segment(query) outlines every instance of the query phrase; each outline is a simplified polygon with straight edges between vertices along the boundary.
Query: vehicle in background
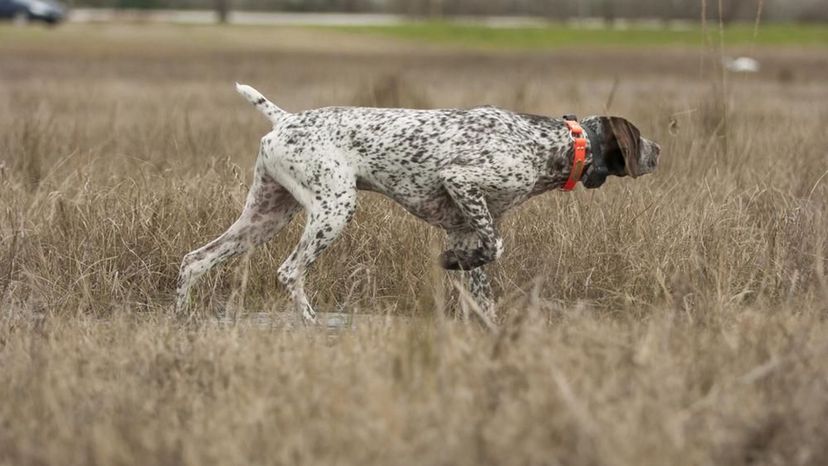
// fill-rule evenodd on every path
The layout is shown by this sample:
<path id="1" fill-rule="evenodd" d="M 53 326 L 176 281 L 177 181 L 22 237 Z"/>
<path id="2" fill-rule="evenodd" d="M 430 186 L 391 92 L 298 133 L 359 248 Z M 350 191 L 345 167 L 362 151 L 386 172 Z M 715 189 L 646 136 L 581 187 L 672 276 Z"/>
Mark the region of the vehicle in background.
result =
<path id="1" fill-rule="evenodd" d="M 65 6 L 53 0 L 0 0 L 0 19 L 11 19 L 23 23 L 30 21 L 42 21 L 48 24 L 52 25 L 56 24 L 65 19 L 67 11 Z"/>

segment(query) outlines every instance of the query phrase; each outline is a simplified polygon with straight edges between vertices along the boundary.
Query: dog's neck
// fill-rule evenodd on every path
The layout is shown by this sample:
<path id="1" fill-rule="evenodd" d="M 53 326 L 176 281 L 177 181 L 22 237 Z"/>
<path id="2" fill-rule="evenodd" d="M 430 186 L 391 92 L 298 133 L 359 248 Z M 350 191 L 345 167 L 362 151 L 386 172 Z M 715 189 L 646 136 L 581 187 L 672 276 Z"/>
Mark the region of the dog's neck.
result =
<path id="1" fill-rule="evenodd" d="M 581 121 L 581 125 L 589 141 L 589 145 L 587 159 L 587 167 L 581 179 L 582 183 L 586 188 L 595 188 L 601 186 L 610 174 L 606 161 L 606 148 L 603 143 L 604 139 L 603 131 L 604 129 L 600 117 L 588 117 Z"/>
<path id="2" fill-rule="evenodd" d="M 587 163 L 591 164 L 595 163 L 605 165 L 604 158 L 604 148 L 602 144 L 602 125 L 598 117 L 589 117 L 581 121 L 581 125 L 589 142 L 587 159 Z"/>

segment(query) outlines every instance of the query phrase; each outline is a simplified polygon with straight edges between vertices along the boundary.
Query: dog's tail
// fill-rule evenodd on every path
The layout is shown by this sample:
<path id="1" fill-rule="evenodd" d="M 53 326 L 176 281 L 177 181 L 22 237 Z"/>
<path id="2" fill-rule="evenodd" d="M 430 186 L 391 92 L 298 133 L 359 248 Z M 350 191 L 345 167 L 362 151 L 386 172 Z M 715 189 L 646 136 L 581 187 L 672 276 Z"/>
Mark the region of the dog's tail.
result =
<path id="1" fill-rule="evenodd" d="M 274 126 L 286 112 L 267 99 L 260 93 L 250 86 L 236 83 L 236 91 L 240 94 L 258 110 L 270 120 Z"/>

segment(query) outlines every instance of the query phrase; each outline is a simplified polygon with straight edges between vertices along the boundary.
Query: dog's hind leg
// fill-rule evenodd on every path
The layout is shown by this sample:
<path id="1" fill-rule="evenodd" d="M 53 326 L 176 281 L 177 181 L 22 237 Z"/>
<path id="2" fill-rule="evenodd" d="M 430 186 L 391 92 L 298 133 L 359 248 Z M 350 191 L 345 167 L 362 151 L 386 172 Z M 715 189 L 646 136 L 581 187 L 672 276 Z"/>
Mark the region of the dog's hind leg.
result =
<path id="1" fill-rule="evenodd" d="M 321 170 L 314 170 L 322 179 L 318 187 L 312 189 L 298 188 L 298 184 L 293 188 L 306 190 L 301 198 L 308 202 L 305 206 L 307 219 L 303 234 L 297 246 L 278 270 L 278 277 L 291 294 L 296 309 L 306 323 L 313 323 L 316 319 L 316 315 L 304 291 L 304 278 L 306 271 L 328 246 L 332 244 L 339 236 L 353 216 L 356 206 L 357 193 L 355 179 L 342 173 L 328 172 Z"/>
<path id="2" fill-rule="evenodd" d="M 188 302 L 191 287 L 201 275 L 230 258 L 238 255 L 268 240 L 288 224 L 300 207 L 291 194 L 266 173 L 261 166 L 257 165 L 253 183 L 247 197 L 245 207 L 239 218 L 221 236 L 204 246 L 185 255 L 181 263 L 178 280 L 176 310 L 179 314 L 183 312 Z"/>

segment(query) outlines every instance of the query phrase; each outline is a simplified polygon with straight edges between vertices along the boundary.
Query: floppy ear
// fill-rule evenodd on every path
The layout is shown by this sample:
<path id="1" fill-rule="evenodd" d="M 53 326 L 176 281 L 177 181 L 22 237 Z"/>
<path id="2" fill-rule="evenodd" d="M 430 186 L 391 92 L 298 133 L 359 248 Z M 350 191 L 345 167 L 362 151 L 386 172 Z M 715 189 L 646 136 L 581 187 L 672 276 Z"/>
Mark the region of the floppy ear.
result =
<path id="1" fill-rule="evenodd" d="M 626 171 L 628 175 L 634 178 L 642 174 L 639 167 L 640 148 L 640 131 L 631 123 L 627 120 L 621 117 L 612 116 L 606 119 L 610 130 L 609 133 L 613 135 L 624 159 L 626 167 Z"/>

